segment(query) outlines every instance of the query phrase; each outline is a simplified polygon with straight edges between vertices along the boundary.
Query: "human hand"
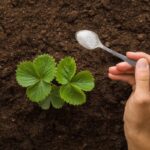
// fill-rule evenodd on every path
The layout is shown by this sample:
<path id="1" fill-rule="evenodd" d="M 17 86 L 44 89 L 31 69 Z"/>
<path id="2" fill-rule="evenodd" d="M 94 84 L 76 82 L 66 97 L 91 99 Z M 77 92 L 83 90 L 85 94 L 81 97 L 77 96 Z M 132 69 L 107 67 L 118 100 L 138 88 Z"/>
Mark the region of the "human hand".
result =
<path id="1" fill-rule="evenodd" d="M 128 52 L 126 57 L 136 60 L 138 60 L 135 68 L 125 62 L 120 63 L 115 66 L 109 68 L 109 73 L 108 75 L 110 79 L 123 81 L 129 83 L 132 87 L 133 90 L 126 104 L 124 115 L 124 128 L 129 150 L 150 150 L 150 71 L 149 67 L 150 61 L 150 55 L 147 54 L 142 52 Z"/>

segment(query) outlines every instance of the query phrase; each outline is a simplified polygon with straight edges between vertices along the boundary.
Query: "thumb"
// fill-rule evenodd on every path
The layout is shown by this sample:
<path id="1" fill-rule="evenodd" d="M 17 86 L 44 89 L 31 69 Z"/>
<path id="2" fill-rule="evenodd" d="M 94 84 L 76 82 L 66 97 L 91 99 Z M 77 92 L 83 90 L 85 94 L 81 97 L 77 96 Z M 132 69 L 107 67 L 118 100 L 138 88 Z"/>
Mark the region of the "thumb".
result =
<path id="1" fill-rule="evenodd" d="M 147 60 L 143 58 L 142 58 L 138 60 L 136 65 L 135 74 L 135 78 L 136 84 L 135 91 L 138 93 L 144 93 L 142 94 L 149 92 L 150 82 L 150 72 L 149 65 Z"/>

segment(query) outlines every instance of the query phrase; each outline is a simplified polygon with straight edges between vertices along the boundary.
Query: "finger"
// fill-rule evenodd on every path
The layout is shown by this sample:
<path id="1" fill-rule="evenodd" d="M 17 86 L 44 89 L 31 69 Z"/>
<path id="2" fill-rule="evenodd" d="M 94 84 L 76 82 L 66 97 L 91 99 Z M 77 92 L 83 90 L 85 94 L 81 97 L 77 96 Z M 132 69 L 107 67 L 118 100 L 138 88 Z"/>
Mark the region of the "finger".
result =
<path id="1" fill-rule="evenodd" d="M 128 70 L 130 71 L 126 70 L 120 70 L 116 67 L 118 66 L 112 66 L 114 67 L 109 67 L 109 71 L 108 69 L 109 73 L 116 75 L 123 74 L 133 74 L 135 72 L 131 70 L 132 71 Z"/>
<path id="2" fill-rule="evenodd" d="M 134 88 L 136 88 L 135 92 L 140 93 L 144 93 L 142 94 L 146 93 L 145 94 L 149 93 L 149 86 L 150 76 L 150 72 L 149 65 L 147 60 L 143 58 L 142 58 L 139 60 L 138 61 L 136 65 L 135 74 L 136 87 Z"/>
<path id="3" fill-rule="evenodd" d="M 132 59 L 137 60 L 141 58 L 143 58 L 147 59 L 150 64 L 150 55 L 143 52 L 128 52 L 126 53 L 127 57 Z"/>
<path id="4" fill-rule="evenodd" d="M 110 73 L 109 72 L 108 77 L 113 80 L 126 82 L 132 86 L 134 86 L 135 82 L 134 76 L 130 75 L 114 75 Z"/>
<path id="5" fill-rule="evenodd" d="M 122 72 L 118 70 L 116 66 L 111 66 L 113 67 L 109 67 L 109 73 L 116 75 L 121 74 L 122 74 Z"/>
<path id="6" fill-rule="evenodd" d="M 134 67 L 129 64 L 126 62 L 123 62 L 119 63 L 116 65 L 117 69 L 121 72 L 127 72 L 134 73 Z"/>

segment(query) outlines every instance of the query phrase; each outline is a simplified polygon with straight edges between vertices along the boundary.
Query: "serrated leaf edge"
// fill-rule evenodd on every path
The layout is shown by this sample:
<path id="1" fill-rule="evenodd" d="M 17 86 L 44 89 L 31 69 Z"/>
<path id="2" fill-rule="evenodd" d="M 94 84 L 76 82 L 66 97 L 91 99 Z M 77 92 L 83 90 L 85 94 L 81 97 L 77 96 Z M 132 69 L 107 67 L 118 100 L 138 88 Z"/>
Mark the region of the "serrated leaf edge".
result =
<path id="1" fill-rule="evenodd" d="M 87 91 L 80 89 L 80 87 L 76 85 L 72 84 L 75 83 L 77 82 L 72 82 L 73 78 L 72 79 L 70 82 L 72 85 L 72 86 L 76 86 L 74 87 L 78 88 L 83 91 L 88 92 L 93 90 L 95 86 L 95 79 L 92 73 L 88 70 L 84 70 L 79 72 L 74 76 L 74 77 L 78 74 L 82 72 L 88 72 L 90 75 L 93 81 L 94 85 L 94 86 L 91 90 Z"/>
<path id="2" fill-rule="evenodd" d="M 24 63 L 30 63 L 28 62 L 33 63 L 32 61 L 22 61 L 18 64 L 17 64 L 16 68 L 17 67 L 16 71 L 15 69 L 16 81 L 18 84 L 19 85 L 25 88 L 27 88 L 27 87 L 23 85 L 18 82 L 18 77 L 17 73 L 18 75 L 19 66 Z M 35 84 L 34 83 L 34 85 L 35 85 Z"/>
<path id="3" fill-rule="evenodd" d="M 61 93 L 59 90 L 60 94 L 60 96 L 64 101 L 64 102 L 70 105 L 77 106 L 78 106 L 82 105 L 86 103 L 86 95 L 84 91 L 73 85 L 70 85 L 76 88 L 82 92 L 83 92 L 85 98 L 85 102 L 81 103 L 82 104 L 78 104 L 76 103 L 72 104 L 68 102 L 64 99 L 62 98 Z M 66 83 L 66 85 L 67 85 L 67 84 Z M 60 88 L 61 88 L 61 87 L 60 86 Z"/>
<path id="4" fill-rule="evenodd" d="M 37 59 L 47 56 L 51 59 L 52 59 L 52 60 L 55 64 L 56 66 L 55 58 L 52 56 L 48 54 L 41 54 L 43 55 L 39 55 L 33 59 L 33 64 Z"/>

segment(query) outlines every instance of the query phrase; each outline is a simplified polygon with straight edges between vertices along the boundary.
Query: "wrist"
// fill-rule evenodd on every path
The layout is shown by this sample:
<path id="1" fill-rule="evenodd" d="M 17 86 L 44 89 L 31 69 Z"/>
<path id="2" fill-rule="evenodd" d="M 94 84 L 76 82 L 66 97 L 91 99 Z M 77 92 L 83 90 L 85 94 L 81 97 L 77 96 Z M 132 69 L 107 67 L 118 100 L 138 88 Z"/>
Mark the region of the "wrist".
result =
<path id="1" fill-rule="evenodd" d="M 150 137 L 148 137 L 146 133 L 145 135 L 144 133 L 137 130 L 131 130 L 129 129 L 125 126 L 124 125 L 125 134 L 128 146 L 128 150 L 150 150 L 150 141 L 149 143 Z"/>

